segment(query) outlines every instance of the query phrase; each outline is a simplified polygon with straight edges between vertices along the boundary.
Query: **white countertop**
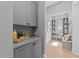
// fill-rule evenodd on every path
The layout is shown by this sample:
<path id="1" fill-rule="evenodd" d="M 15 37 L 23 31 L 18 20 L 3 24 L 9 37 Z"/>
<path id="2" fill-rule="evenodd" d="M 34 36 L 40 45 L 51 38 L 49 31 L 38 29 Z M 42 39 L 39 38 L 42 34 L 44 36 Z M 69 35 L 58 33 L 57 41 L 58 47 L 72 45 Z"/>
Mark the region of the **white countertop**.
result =
<path id="1" fill-rule="evenodd" d="M 14 43 L 13 45 L 14 49 L 15 49 L 23 45 L 33 42 L 37 40 L 41 39 L 43 38 L 39 37 L 33 36 L 35 37 L 30 37 L 30 38 L 18 43 Z"/>

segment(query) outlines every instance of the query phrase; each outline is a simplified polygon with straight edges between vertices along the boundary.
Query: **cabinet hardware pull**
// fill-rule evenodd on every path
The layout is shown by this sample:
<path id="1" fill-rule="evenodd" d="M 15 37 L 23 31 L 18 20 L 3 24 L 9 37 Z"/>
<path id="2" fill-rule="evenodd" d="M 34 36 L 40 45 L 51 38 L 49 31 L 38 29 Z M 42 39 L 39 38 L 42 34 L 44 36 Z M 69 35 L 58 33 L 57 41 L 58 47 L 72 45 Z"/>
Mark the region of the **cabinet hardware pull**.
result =
<path id="1" fill-rule="evenodd" d="M 33 45 L 37 44 L 35 43 L 31 44 Z"/>
<path id="2" fill-rule="evenodd" d="M 25 23 L 28 25 L 30 25 L 30 23 Z"/>

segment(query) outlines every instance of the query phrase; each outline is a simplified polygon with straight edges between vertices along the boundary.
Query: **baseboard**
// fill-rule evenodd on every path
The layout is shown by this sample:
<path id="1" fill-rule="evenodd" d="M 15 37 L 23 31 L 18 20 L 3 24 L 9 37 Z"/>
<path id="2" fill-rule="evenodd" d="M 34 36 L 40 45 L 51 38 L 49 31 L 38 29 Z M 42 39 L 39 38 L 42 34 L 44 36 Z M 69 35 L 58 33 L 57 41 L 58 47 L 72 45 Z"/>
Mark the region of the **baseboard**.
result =
<path id="1" fill-rule="evenodd" d="M 72 53 L 77 56 L 79 56 L 79 52 L 77 52 L 72 50 Z"/>
<path id="2" fill-rule="evenodd" d="M 44 53 L 43 58 L 47 58 L 47 55 L 45 54 Z"/>

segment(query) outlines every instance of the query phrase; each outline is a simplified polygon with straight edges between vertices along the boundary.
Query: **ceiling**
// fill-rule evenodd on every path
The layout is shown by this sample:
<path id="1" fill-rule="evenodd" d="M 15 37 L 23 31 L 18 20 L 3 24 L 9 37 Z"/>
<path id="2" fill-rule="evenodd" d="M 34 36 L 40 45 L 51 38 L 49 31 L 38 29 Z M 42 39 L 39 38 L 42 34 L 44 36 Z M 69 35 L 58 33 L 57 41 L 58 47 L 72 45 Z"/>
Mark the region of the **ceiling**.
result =
<path id="1" fill-rule="evenodd" d="M 47 1 L 45 2 L 46 6 L 47 7 L 48 7 L 52 5 L 54 5 L 60 2 L 58 1 Z"/>

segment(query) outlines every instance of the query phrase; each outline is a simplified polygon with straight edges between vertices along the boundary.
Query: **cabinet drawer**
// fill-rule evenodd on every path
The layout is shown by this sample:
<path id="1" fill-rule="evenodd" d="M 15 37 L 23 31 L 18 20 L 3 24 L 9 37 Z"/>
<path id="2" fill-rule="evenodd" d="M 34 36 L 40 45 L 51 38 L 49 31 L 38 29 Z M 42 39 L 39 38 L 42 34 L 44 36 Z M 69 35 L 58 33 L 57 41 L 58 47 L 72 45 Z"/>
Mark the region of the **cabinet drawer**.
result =
<path id="1" fill-rule="evenodd" d="M 72 43 L 66 43 L 66 42 L 62 44 L 62 47 L 63 49 L 72 50 Z"/>
<path id="2" fill-rule="evenodd" d="M 16 49 L 14 49 L 14 57 L 17 58 L 32 58 L 32 47 L 33 43 L 25 45 L 24 45 Z"/>
<path id="3" fill-rule="evenodd" d="M 31 44 L 22 45 L 22 46 L 15 49 L 14 50 L 18 52 L 22 51 L 23 50 L 28 47 L 32 46 L 33 43 L 29 43 Z"/>

